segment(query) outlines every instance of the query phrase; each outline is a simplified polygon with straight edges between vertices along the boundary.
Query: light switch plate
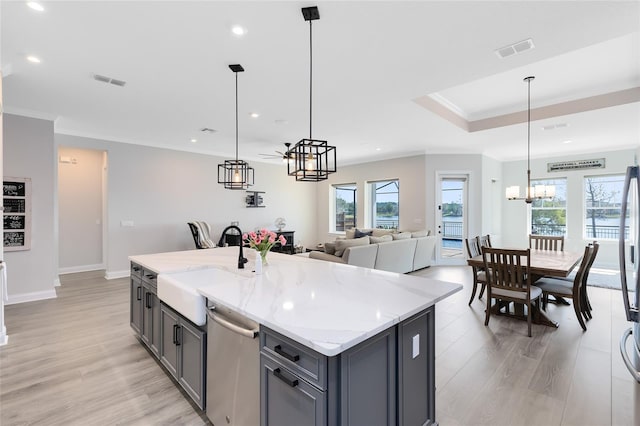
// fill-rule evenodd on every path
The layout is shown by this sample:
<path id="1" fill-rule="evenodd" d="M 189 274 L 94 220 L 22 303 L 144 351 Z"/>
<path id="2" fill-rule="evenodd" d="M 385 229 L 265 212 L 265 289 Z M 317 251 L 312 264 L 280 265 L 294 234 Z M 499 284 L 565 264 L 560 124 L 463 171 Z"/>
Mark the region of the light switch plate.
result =
<path id="1" fill-rule="evenodd" d="M 419 357 L 420 348 L 419 350 L 420 342 L 420 336 L 421 335 L 417 334 L 413 336 L 412 343 L 412 357 L 415 359 L 418 355 Z"/>

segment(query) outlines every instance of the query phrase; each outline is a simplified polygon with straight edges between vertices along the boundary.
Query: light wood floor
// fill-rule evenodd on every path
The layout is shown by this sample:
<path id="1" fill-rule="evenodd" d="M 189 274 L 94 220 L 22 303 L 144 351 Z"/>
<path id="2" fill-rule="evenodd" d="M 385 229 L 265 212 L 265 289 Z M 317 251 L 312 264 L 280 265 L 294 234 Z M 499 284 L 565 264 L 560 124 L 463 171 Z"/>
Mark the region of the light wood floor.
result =
<path id="1" fill-rule="evenodd" d="M 488 327 L 484 326 L 484 299 L 467 306 L 471 282 L 470 267 L 432 267 L 417 273 L 423 276 L 464 283 L 464 290 L 437 305 L 436 417 L 442 426 L 457 425 L 640 425 L 640 385 L 633 381 L 621 362 L 618 347 L 619 336 L 628 326 L 623 316 L 620 291 L 597 288 L 589 289 L 595 317 L 588 324 L 588 331 L 583 333 L 570 306 L 549 307 L 549 316 L 561 323 L 558 330 L 534 325 L 532 339 L 526 336 L 526 323 L 493 316 Z M 57 299 L 7 306 L 5 310 L 9 344 L 0 348 L 0 425 L 161 425 L 201 425 L 209 422 L 193 408 L 179 389 L 137 340 L 129 326 L 128 279 L 106 281 L 95 272 L 62 276 Z"/>

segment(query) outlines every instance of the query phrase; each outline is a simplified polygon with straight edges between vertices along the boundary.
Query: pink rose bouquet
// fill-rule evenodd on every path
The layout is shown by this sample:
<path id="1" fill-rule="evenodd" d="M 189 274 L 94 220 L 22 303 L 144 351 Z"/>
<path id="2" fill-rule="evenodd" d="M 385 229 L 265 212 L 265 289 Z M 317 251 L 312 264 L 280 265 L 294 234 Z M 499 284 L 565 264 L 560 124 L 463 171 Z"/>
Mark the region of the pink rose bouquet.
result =
<path id="1" fill-rule="evenodd" d="M 266 255 L 273 246 L 277 244 L 286 245 L 286 238 L 280 234 L 279 238 L 276 233 L 263 228 L 256 232 L 251 232 L 243 234 L 242 239 L 246 243 L 251 247 L 259 251 L 264 263 L 266 260 Z"/>

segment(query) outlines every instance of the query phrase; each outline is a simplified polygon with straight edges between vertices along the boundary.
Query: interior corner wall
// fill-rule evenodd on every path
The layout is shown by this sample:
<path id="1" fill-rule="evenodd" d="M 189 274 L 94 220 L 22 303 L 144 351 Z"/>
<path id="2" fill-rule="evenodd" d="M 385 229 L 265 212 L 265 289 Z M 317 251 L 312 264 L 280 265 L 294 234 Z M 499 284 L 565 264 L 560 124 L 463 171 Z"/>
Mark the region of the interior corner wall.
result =
<path id="1" fill-rule="evenodd" d="M 52 121 L 24 117 L 5 113 L 3 119 L 4 176 L 32 178 L 31 250 L 4 252 L 4 258 L 7 263 L 9 303 L 23 301 L 55 297 L 54 284 L 57 278 L 56 249 L 54 242 L 54 193 L 55 189 L 54 146 L 54 127 Z"/>
<path id="2" fill-rule="evenodd" d="M 435 181 L 436 173 L 455 172 L 462 172 L 469 173 L 468 192 L 468 233 L 470 236 L 479 235 L 482 230 L 483 204 L 482 206 L 483 194 L 483 156 L 476 154 L 465 154 L 455 155 L 435 154 L 426 156 L 426 181 L 427 199 L 426 197 L 428 223 L 427 228 L 437 231 L 435 220 L 436 198 L 436 186 Z"/>
<path id="3" fill-rule="evenodd" d="M 328 207 L 332 205 L 330 198 L 332 185 L 348 183 L 353 183 L 357 184 L 356 217 L 357 227 L 365 228 L 365 200 L 366 182 L 373 181 L 399 179 L 399 229 L 415 230 L 427 228 L 425 205 L 425 188 L 428 183 L 425 173 L 425 164 L 424 155 L 394 159 L 339 167 L 337 172 L 329 175 L 329 179 L 317 184 L 317 238 L 313 243 L 322 243 L 333 240 L 338 235 L 330 232 L 330 212 Z"/>
<path id="4" fill-rule="evenodd" d="M 491 234 L 491 240 L 494 245 L 500 246 L 502 241 L 502 200 L 503 196 L 502 185 L 502 163 L 490 157 L 482 156 L 482 197 L 481 202 L 482 222 L 480 234 L 484 235 Z"/>
<path id="5" fill-rule="evenodd" d="M 540 179 L 567 178 L 567 234 L 565 240 L 565 250 L 576 251 L 583 251 L 585 245 L 593 239 L 584 237 L 584 177 L 589 176 L 620 174 L 625 174 L 627 166 L 634 164 L 636 149 L 602 152 L 587 154 L 574 154 L 549 158 L 531 159 L 531 180 Z M 502 197 L 502 225 L 503 245 L 511 247 L 528 247 L 528 235 L 527 222 L 529 206 L 523 201 L 510 201 Z M 519 185 L 521 190 L 526 187 L 526 160 L 503 162 L 503 181 L 501 190 L 503 195 L 507 186 Z M 547 163 L 554 162 L 604 158 L 607 166 L 603 169 L 572 170 L 559 172 L 547 172 Z M 600 246 L 598 256 L 594 264 L 599 267 L 617 268 L 617 240 L 599 240 Z"/>
<path id="6" fill-rule="evenodd" d="M 238 221 L 242 231 L 265 227 L 274 230 L 274 220 L 280 216 L 286 219 L 286 229 L 295 231 L 295 243 L 308 245 L 316 241 L 315 228 L 316 192 L 313 184 L 297 182 L 287 174 L 281 163 L 277 165 L 253 162 L 256 184 L 250 189 L 263 192 L 264 208 L 246 208 L 246 191 L 227 190 L 217 183 L 217 166 L 225 160 L 221 157 L 59 134 L 55 134 L 56 146 L 89 148 L 107 151 L 108 160 L 107 183 L 107 278 L 127 275 L 129 270 L 128 256 L 152 253 L 195 249 L 194 243 L 187 224 L 190 220 L 202 220 L 211 224 L 213 240 L 217 241 L 223 229 L 233 221 Z"/>

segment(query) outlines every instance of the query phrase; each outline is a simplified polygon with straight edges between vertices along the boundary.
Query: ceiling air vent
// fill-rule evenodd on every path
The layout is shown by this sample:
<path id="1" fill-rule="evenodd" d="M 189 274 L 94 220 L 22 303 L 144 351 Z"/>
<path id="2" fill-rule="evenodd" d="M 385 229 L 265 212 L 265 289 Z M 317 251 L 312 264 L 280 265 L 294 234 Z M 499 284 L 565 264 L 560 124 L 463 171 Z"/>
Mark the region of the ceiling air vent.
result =
<path id="1" fill-rule="evenodd" d="M 217 132 L 215 131 L 217 130 L 205 127 L 199 130 L 204 133 L 208 133 L 211 134 Z"/>
<path id="2" fill-rule="evenodd" d="M 122 87 L 126 85 L 126 81 L 119 80 L 109 77 L 101 75 L 95 74 L 93 76 L 94 80 L 105 83 L 110 84 L 111 84 Z"/>
<path id="3" fill-rule="evenodd" d="M 531 38 L 526 40 L 520 41 L 516 43 L 511 44 L 495 50 L 496 55 L 500 58 L 504 58 L 515 55 L 534 48 L 535 47 Z"/>

